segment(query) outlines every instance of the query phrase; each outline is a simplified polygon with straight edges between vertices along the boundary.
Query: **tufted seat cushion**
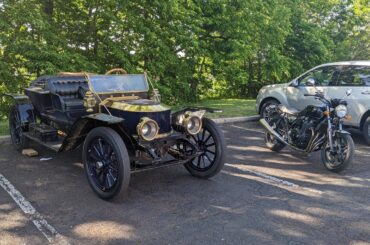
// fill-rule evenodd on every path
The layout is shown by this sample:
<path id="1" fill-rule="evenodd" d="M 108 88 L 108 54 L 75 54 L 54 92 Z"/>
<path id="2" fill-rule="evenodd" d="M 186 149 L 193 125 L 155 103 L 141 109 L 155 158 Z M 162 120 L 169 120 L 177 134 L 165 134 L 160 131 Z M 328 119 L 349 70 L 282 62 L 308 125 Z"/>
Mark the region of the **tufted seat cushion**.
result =
<path id="1" fill-rule="evenodd" d="M 55 104 L 55 108 L 67 112 L 73 110 L 84 110 L 83 103 L 83 95 L 80 90 L 88 90 L 88 85 L 84 77 L 58 77 L 50 81 L 49 85 L 49 89 L 52 95 L 54 95 L 53 103 Z"/>
<path id="2" fill-rule="evenodd" d="M 79 110 L 84 109 L 83 104 L 83 100 L 79 99 L 70 98 L 66 98 L 65 100 L 64 98 L 64 109 L 68 111 L 71 110 Z"/>

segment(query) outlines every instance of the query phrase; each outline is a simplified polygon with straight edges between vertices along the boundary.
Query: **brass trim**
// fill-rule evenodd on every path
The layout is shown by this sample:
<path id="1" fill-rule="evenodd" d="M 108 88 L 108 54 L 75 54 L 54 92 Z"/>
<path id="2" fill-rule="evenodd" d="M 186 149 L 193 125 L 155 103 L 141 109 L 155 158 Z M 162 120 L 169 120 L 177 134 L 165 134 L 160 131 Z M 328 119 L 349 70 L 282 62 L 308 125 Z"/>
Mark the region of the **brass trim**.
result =
<path id="1" fill-rule="evenodd" d="M 161 104 L 155 105 L 133 105 L 126 103 L 123 101 L 110 101 L 108 102 L 113 102 L 109 105 L 106 104 L 107 107 L 120 110 L 132 112 L 161 112 L 170 110 L 170 108 L 165 106 Z"/>

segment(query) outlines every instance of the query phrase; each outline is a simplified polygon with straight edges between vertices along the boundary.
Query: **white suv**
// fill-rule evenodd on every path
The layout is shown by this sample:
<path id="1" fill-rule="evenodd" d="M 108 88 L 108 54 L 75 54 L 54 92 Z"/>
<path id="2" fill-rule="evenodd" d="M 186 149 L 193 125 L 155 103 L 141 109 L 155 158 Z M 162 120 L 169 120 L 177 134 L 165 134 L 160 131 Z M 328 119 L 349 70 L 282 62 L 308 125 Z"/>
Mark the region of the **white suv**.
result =
<path id="1" fill-rule="evenodd" d="M 256 110 L 262 117 L 266 107 L 271 104 L 281 104 L 293 110 L 301 111 L 308 105 L 317 105 L 321 103 L 313 97 L 305 97 L 304 94 L 313 94 L 318 90 L 324 93 L 327 98 L 344 98 L 348 103 L 348 113 L 352 116 L 351 120 L 345 121 L 345 125 L 356 128 L 361 130 L 367 143 L 370 144 L 370 61 L 350 61 L 346 62 L 340 62 L 324 64 L 309 70 L 293 80 L 289 83 L 264 86 L 259 92 L 256 103 Z M 308 79 L 314 79 L 316 87 L 312 87 L 311 83 L 307 83 Z M 347 98 L 346 93 L 350 88 L 353 92 Z"/>

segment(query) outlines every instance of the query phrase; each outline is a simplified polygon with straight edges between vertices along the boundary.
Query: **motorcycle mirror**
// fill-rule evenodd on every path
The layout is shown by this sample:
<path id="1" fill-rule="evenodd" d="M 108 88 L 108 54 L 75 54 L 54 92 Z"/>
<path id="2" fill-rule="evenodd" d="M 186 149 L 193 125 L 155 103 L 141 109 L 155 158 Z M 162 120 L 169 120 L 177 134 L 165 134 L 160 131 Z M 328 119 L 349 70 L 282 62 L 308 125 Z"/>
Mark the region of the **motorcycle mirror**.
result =
<path id="1" fill-rule="evenodd" d="M 308 78 L 305 84 L 307 85 L 305 86 L 315 86 L 316 83 L 314 78 Z"/>
<path id="2" fill-rule="evenodd" d="M 352 89 L 348 89 L 346 92 L 346 95 L 349 96 L 352 94 Z"/>

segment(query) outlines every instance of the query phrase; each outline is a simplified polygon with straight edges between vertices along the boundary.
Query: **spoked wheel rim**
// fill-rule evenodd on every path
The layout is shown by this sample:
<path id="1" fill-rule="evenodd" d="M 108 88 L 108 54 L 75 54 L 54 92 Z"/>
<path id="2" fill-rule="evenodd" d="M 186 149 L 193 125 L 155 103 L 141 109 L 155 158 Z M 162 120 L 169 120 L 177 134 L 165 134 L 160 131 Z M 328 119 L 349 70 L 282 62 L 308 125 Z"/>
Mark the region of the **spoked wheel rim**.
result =
<path id="1" fill-rule="evenodd" d="M 13 143 L 16 145 L 20 145 L 22 144 L 22 140 L 23 132 L 22 126 L 19 115 L 15 110 L 12 110 L 10 114 L 9 122 L 11 138 Z"/>
<path id="2" fill-rule="evenodd" d="M 118 163 L 117 154 L 114 149 L 112 145 L 102 137 L 97 137 L 92 140 L 88 146 L 87 151 L 87 161 L 88 173 L 90 176 L 93 183 L 101 190 L 105 192 L 113 189 L 116 185 L 118 181 L 119 175 L 119 167 Z"/>
<path id="3" fill-rule="evenodd" d="M 217 155 L 217 150 L 215 138 L 210 131 L 204 128 L 196 135 L 192 135 L 190 139 L 193 143 L 197 145 L 201 154 L 197 157 L 192 160 L 191 163 L 193 167 L 194 168 L 199 171 L 206 171 L 211 168 L 215 164 Z"/>
<path id="4" fill-rule="evenodd" d="M 349 153 L 349 148 L 348 143 L 344 138 L 340 137 L 341 138 L 337 138 L 333 141 L 335 154 L 333 154 L 330 150 L 330 148 L 328 144 L 325 149 L 325 154 L 327 161 L 328 165 L 332 168 L 335 168 L 340 166 L 346 159 Z"/>

